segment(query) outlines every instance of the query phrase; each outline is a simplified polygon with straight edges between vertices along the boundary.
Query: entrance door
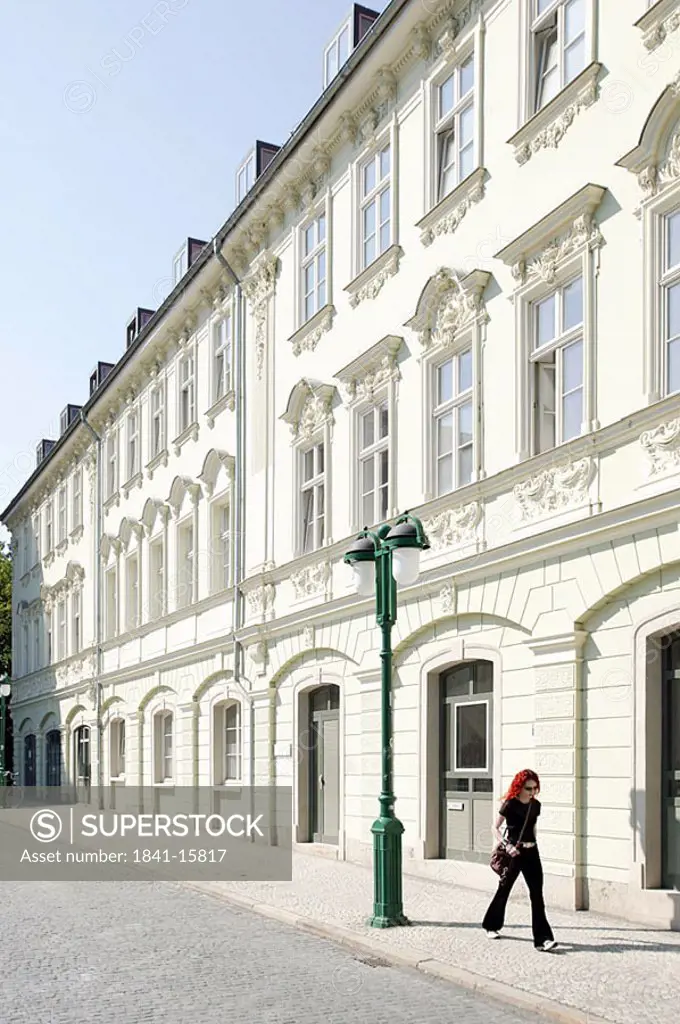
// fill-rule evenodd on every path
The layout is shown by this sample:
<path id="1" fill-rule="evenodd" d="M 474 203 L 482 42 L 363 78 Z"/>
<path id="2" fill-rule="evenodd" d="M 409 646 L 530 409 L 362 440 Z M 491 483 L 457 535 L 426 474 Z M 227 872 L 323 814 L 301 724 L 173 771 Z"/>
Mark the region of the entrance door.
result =
<path id="1" fill-rule="evenodd" d="M 339 687 L 332 685 L 312 691 L 309 696 L 310 721 L 309 728 L 311 741 L 310 760 L 310 777 L 311 841 L 319 843 L 337 844 L 339 835 L 339 800 L 340 782 L 339 757 L 340 753 L 339 734 Z"/>
<path id="2" fill-rule="evenodd" d="M 48 786 L 61 786 L 61 736 L 59 730 L 52 730 L 46 734 L 45 757 L 46 757 L 45 768 L 45 784 Z"/>
<path id="3" fill-rule="evenodd" d="M 74 735 L 75 771 L 77 787 L 89 789 L 91 776 L 90 741 L 90 727 L 84 725 L 77 728 Z"/>
<path id="4" fill-rule="evenodd" d="M 24 762 L 23 785 L 27 787 L 34 787 L 36 784 L 36 736 L 32 734 L 25 737 L 24 742 Z"/>
<path id="5" fill-rule="evenodd" d="M 440 857 L 481 862 L 488 857 L 493 845 L 492 829 L 493 819 L 493 761 L 492 740 L 493 718 L 493 666 L 488 661 L 462 663 L 440 676 Z"/>
<path id="6" fill-rule="evenodd" d="M 676 636 L 665 651 L 662 694 L 662 827 L 663 839 L 662 888 L 680 891 L 680 637 Z"/>

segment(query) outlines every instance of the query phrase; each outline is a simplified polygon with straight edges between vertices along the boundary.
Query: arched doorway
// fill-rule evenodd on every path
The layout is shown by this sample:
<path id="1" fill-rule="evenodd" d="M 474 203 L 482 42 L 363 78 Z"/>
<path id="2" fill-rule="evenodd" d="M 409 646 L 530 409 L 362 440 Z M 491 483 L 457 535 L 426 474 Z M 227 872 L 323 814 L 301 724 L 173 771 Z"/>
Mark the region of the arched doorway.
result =
<path id="1" fill-rule="evenodd" d="M 54 729 L 47 733 L 45 739 L 45 784 L 48 786 L 61 786 L 61 734 L 59 729 Z"/>
<path id="2" fill-rule="evenodd" d="M 36 783 L 36 738 L 34 734 L 29 734 L 24 739 L 23 785 L 26 787 L 35 787 Z"/>
<path id="3" fill-rule="evenodd" d="M 492 848 L 493 796 L 493 666 L 491 662 L 482 660 L 462 663 L 441 673 L 439 682 L 439 857 L 480 862 L 487 858 Z"/>
<path id="4" fill-rule="evenodd" d="M 306 735 L 300 737 L 302 760 L 301 767 L 307 778 L 307 841 L 338 845 L 340 828 L 340 688 L 336 685 L 326 685 L 307 692 Z"/>

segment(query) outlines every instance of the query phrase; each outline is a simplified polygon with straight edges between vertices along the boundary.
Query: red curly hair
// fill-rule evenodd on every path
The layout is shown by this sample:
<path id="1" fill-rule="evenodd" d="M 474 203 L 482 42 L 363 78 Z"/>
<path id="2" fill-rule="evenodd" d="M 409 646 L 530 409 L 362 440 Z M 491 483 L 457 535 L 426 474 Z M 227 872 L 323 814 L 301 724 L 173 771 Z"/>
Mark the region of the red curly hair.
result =
<path id="1" fill-rule="evenodd" d="M 540 790 L 540 781 L 538 775 L 533 771 L 529 769 L 524 769 L 516 774 L 511 783 L 505 796 L 506 800 L 519 797 L 520 794 L 525 784 L 528 780 L 535 782 L 536 786 L 536 795 Z"/>

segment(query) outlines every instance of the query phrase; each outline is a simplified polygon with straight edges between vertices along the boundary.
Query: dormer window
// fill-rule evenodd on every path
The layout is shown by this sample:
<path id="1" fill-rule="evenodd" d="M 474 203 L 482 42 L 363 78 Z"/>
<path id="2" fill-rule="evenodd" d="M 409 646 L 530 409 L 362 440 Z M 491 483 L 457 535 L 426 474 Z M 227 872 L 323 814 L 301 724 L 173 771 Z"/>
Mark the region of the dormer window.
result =
<path id="1" fill-rule="evenodd" d="M 187 249 L 184 245 L 176 255 L 173 262 L 173 286 L 178 283 L 187 271 L 188 268 Z"/>
<path id="2" fill-rule="evenodd" d="M 253 152 L 248 157 L 237 173 L 237 203 L 241 203 L 254 184 L 256 169 L 255 153 Z"/>
<path id="3" fill-rule="evenodd" d="M 330 83 L 347 60 L 350 52 L 350 30 L 351 24 L 349 20 L 327 49 L 325 55 L 325 73 L 324 88 Z"/>
<path id="4" fill-rule="evenodd" d="M 359 44 L 379 16 L 377 12 L 354 3 L 349 16 L 339 29 L 331 43 L 327 47 L 324 54 L 324 89 L 328 86 L 345 64 L 351 53 Z"/>

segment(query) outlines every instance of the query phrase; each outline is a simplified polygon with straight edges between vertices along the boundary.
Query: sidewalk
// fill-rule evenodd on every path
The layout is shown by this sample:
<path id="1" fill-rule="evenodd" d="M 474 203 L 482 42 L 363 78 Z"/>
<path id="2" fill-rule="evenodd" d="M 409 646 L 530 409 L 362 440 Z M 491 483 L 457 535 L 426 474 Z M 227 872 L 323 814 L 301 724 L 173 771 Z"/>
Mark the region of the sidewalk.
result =
<path id="1" fill-rule="evenodd" d="M 680 1010 L 680 933 L 653 930 L 590 913 L 549 910 L 550 921 L 561 949 L 553 953 L 535 952 L 531 938 L 528 897 L 510 901 L 502 940 L 488 941 L 479 924 L 489 899 L 486 893 L 404 875 L 404 907 L 413 927 L 376 930 L 366 924 L 372 910 L 373 886 L 371 869 L 300 852 L 293 853 L 293 882 L 217 882 L 187 883 L 200 890 L 370 954 L 392 964 L 404 964 L 569 1024 L 676 1024 Z M 342 984 L 357 987 L 358 977 L 333 980 L 339 992 Z M 515 888 L 525 891 L 521 879 Z"/>

